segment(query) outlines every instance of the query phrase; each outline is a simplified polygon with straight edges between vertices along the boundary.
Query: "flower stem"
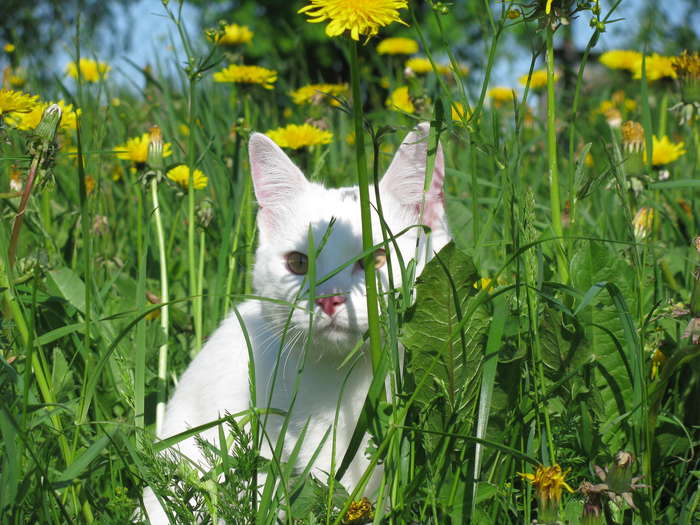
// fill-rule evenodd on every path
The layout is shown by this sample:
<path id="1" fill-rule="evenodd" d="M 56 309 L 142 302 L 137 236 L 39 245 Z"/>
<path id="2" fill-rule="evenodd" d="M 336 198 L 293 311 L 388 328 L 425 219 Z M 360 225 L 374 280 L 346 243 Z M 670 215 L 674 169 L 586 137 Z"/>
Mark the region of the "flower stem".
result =
<path id="1" fill-rule="evenodd" d="M 373 245 L 371 218 L 371 207 L 369 195 L 369 186 L 364 143 L 362 101 L 360 93 L 357 42 L 350 41 L 350 63 L 355 134 L 356 140 L 355 144 L 358 181 L 360 200 L 363 250 L 369 250 Z M 367 254 L 364 261 L 370 352 L 374 372 L 378 368 L 381 358 L 381 353 L 379 323 L 378 298 L 373 257 L 372 253 Z"/>
<path id="2" fill-rule="evenodd" d="M 557 157 L 556 129 L 555 124 L 555 99 L 554 86 L 555 82 L 554 61 L 553 36 L 554 30 L 548 22 L 546 32 L 546 56 L 547 78 L 547 137 L 548 163 L 550 178 L 550 199 L 552 226 L 557 239 L 555 243 L 557 263 L 560 281 L 565 284 L 568 280 L 568 272 L 563 250 L 563 231 L 561 219 L 561 211 Z"/>
<path id="3" fill-rule="evenodd" d="M 189 174 L 187 190 L 188 206 L 188 266 L 190 295 L 192 299 L 192 307 L 195 336 L 193 354 L 197 354 L 201 348 L 203 339 L 202 330 L 202 298 L 197 293 L 198 287 L 197 276 L 195 236 L 195 206 L 194 181 L 195 157 L 194 153 L 195 145 L 194 135 L 195 131 L 194 106 L 195 88 L 196 78 L 191 75 L 189 79 L 188 102 L 188 125 L 190 129 L 190 134 L 188 138 L 187 163 L 189 170 Z"/>
<path id="4" fill-rule="evenodd" d="M 165 406 L 167 398 L 165 386 L 166 382 L 168 355 L 169 309 L 169 298 L 167 266 L 164 235 L 159 204 L 157 186 L 158 178 L 156 175 L 151 182 L 151 192 L 153 207 L 153 213 L 156 225 L 156 233 L 158 241 L 160 268 L 161 290 L 161 302 L 164 303 L 160 312 L 161 326 L 164 333 L 164 342 L 159 348 L 158 371 L 159 386 L 156 410 L 156 434 L 159 435 L 162 428 Z"/>

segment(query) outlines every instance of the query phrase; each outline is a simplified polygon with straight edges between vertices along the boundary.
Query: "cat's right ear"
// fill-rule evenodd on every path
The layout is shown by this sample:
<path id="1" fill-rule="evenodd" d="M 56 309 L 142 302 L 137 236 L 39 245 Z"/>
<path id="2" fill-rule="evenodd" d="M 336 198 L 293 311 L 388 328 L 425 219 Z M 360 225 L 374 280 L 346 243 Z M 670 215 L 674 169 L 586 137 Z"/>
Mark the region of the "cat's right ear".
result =
<path id="1" fill-rule="evenodd" d="M 298 196 L 305 191 L 308 181 L 300 170 L 282 150 L 279 146 L 266 136 L 260 133 L 252 133 L 249 142 L 249 156 L 255 194 L 259 207 L 258 223 L 263 234 L 283 224 L 285 214 L 292 212 L 291 206 Z"/>

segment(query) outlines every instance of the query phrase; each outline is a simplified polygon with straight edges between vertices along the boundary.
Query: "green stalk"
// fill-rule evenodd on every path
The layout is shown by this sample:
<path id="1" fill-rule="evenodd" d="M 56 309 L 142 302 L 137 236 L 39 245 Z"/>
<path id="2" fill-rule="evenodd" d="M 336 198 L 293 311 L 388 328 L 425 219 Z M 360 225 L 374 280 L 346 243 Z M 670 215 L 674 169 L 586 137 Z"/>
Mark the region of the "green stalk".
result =
<path id="1" fill-rule="evenodd" d="M 359 82 L 360 78 L 357 51 L 357 42 L 353 41 L 350 44 L 350 63 L 353 105 L 353 112 L 356 142 L 356 160 L 361 212 L 363 250 L 368 251 L 373 245 L 371 218 L 371 206 L 369 196 L 369 182 L 366 163 L 363 128 L 363 116 Z M 369 251 L 364 260 L 370 350 L 373 368 L 376 373 L 381 359 L 378 300 L 373 254 Z"/>
<path id="2" fill-rule="evenodd" d="M 247 200 L 248 192 L 247 186 L 250 184 L 250 178 L 246 179 L 243 197 L 241 199 L 241 203 L 234 227 L 233 236 L 233 241 L 228 266 L 228 271 L 226 281 L 225 289 L 224 306 L 223 311 L 228 312 L 231 305 L 231 297 L 233 285 L 233 278 L 236 268 L 238 257 L 238 248 L 243 217 L 248 213 L 248 198 Z"/>
<path id="3" fill-rule="evenodd" d="M 153 207 L 153 214 L 156 225 L 156 233 L 158 242 L 160 269 L 161 291 L 161 302 L 165 304 L 161 307 L 160 314 L 161 326 L 163 330 L 165 339 L 163 344 L 159 348 L 158 371 L 158 397 L 156 411 L 156 434 L 160 436 L 167 398 L 165 389 L 167 373 L 168 353 L 169 315 L 169 296 L 166 253 L 165 248 L 165 242 L 158 196 L 158 190 L 157 188 L 159 172 L 151 181 L 151 192 Z M 140 422 L 143 426 L 143 416 L 140 416 Z"/>
<path id="4" fill-rule="evenodd" d="M 196 79 L 190 76 L 188 94 L 188 124 L 190 131 L 188 139 L 187 164 L 189 171 L 187 194 L 188 204 L 188 239 L 187 244 L 189 283 L 190 295 L 192 299 L 192 308 L 194 323 L 195 339 L 194 343 L 193 354 L 198 353 L 202 345 L 202 298 L 197 296 L 198 285 L 197 280 L 196 252 L 195 243 L 195 210 L 194 177 L 194 163 L 195 159 L 194 152 L 195 145 L 194 136 L 195 131 L 194 110 L 194 92 Z"/>
<path id="5" fill-rule="evenodd" d="M 554 86 L 555 82 L 554 69 L 553 29 L 548 21 L 546 32 L 546 56 L 547 78 L 547 140 L 548 160 L 550 179 L 550 200 L 552 223 L 555 236 L 559 238 L 555 241 L 556 257 L 560 281 L 564 283 L 568 282 L 568 272 L 562 244 L 563 231 L 561 219 L 561 209 L 559 187 L 559 178 L 557 160 L 557 152 L 555 118 L 555 99 Z"/>

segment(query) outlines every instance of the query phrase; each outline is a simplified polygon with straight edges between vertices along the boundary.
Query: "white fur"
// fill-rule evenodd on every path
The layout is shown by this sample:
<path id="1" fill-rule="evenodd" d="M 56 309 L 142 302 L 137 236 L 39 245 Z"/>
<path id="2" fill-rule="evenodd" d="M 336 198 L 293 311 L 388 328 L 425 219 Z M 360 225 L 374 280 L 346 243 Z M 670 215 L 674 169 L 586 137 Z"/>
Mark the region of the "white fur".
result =
<path id="1" fill-rule="evenodd" d="M 284 443 L 284 458 L 290 454 L 305 424 L 309 424 L 298 462 L 301 468 L 307 464 L 335 418 L 341 385 L 348 378 L 339 407 L 336 434 L 336 466 L 342 459 L 362 408 L 372 376 L 369 358 L 364 352 L 352 370 L 339 365 L 368 328 L 363 270 L 355 262 L 315 288 L 316 296 L 343 295 L 346 299 L 331 318 L 308 298 L 308 282 L 287 270 L 284 256 L 293 251 L 307 254 L 309 227 L 317 247 L 333 217 L 335 221 L 325 245 L 316 258 L 316 281 L 362 252 L 359 195 L 357 187 L 329 189 L 309 181 L 273 141 L 258 132 L 250 138 L 249 151 L 255 190 L 260 208 L 258 219 L 260 238 L 253 275 L 256 294 L 296 304 L 287 326 L 291 307 L 267 301 L 246 301 L 237 307 L 250 339 L 255 365 L 258 407 L 270 406 L 288 412 L 306 340 L 306 360 Z M 167 404 L 161 439 L 250 407 L 248 351 L 238 318 L 232 313 L 223 321 L 181 377 L 172 399 Z M 405 262 L 419 254 L 419 267 L 449 240 L 442 201 L 443 159 L 439 148 L 431 186 L 424 193 L 428 124 L 422 124 L 407 135 L 380 184 L 384 218 L 394 234 L 422 220 L 434 230 L 427 240 L 421 228 L 414 228 L 397 240 Z M 151 490 L 145 490 L 144 499 L 151 524 L 160 525 L 169 522 Z M 332 440 L 329 436 L 314 464 L 314 473 L 324 480 L 331 466 Z M 368 464 L 361 449 L 341 482 L 353 488 Z M 198 464 L 203 458 L 192 437 L 178 444 L 179 452 Z M 265 430 L 274 448 L 283 417 L 269 415 Z M 200 434 L 202 438 L 217 444 L 219 431 L 215 427 Z M 374 213 L 373 228 L 375 243 L 382 242 L 380 222 Z M 402 283 L 396 254 L 391 255 L 396 286 Z M 387 287 L 387 265 L 378 272 L 383 285 Z M 264 445 L 263 454 L 269 458 L 271 449 Z M 313 328 L 309 334 L 310 313 L 313 312 Z M 272 377 L 278 364 L 277 378 Z M 286 341 L 280 339 L 286 330 Z"/>

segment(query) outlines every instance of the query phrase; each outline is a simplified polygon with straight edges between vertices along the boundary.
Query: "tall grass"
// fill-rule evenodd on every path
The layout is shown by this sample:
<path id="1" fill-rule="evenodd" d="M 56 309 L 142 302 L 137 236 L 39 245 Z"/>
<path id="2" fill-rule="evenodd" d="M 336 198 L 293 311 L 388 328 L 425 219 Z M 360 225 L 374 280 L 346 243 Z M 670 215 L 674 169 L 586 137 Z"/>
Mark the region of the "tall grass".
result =
<path id="1" fill-rule="evenodd" d="M 27 84 L 26 90 L 50 99 L 61 96 L 81 110 L 78 129 L 62 132 L 29 197 L 14 259 L 9 254 L 12 222 L 22 206 L 19 194 L 1 178 L 0 275 L 3 314 L 0 341 L 0 522 L 5 523 L 129 523 L 145 486 L 152 486 L 176 523 L 192 523 L 203 513 L 233 523 L 342 523 L 379 465 L 383 466 L 378 492 L 369 494 L 375 523 L 529 523 L 535 517 L 546 523 L 534 489 L 520 474 L 559 464 L 573 490 L 583 482 L 599 483 L 603 466 L 613 493 L 625 492 L 613 475 L 618 452 L 631 452 L 630 475 L 644 476 L 632 492 L 635 509 L 619 497 L 599 496 L 603 523 L 693 523 L 700 519 L 697 447 L 700 378 L 697 371 L 698 255 L 692 243 L 699 230 L 698 121 L 682 124 L 666 109 L 681 100 L 674 83 L 602 69 L 589 81 L 600 32 L 613 18 L 618 2 L 600 14 L 578 68 L 555 83 L 557 24 L 536 30 L 545 13 L 539 4 L 510 19 L 511 5 L 485 3 L 478 20 L 484 32 L 483 81 L 463 73 L 444 28 L 452 14 L 411 12 L 402 34 L 419 40 L 435 71 L 406 78 L 401 59 L 376 55 L 374 40 L 361 48 L 353 73 L 359 81 L 348 104 L 295 106 L 286 94 L 305 83 L 350 79 L 321 79 L 288 67 L 304 57 L 270 56 L 260 64 L 280 71 L 274 90 L 214 83 L 209 75 L 230 57 L 198 35 L 186 34 L 176 6 L 166 11 L 187 52 L 183 67 L 174 78 L 149 72 L 143 90 L 133 91 L 108 78 L 96 83 Z M 363 188 L 382 173 L 404 134 L 422 120 L 431 121 L 431 168 L 438 137 L 446 152 L 445 204 L 454 240 L 416 279 L 414 260 L 391 269 L 401 288 L 378 289 L 373 383 L 350 449 L 328 479 L 311 479 L 308 466 L 293 464 L 301 441 L 288 461 L 281 461 L 281 442 L 269 444 L 278 453 L 270 460 L 259 458 L 268 410 L 253 409 L 206 424 L 219 429 L 218 446 L 201 444 L 212 470 L 202 473 L 161 452 L 202 427 L 153 445 L 158 408 L 206 337 L 238 302 L 252 296 L 251 273 L 255 243 L 255 207 L 245 145 L 250 132 L 308 119 L 321 120 L 335 135 L 331 145 L 289 152 L 310 178 L 334 185 L 355 184 L 355 161 L 364 169 Z M 531 34 L 545 54 L 548 82 L 545 91 L 531 82 L 540 51 L 533 55 L 528 84 L 514 100 L 500 105 L 488 96 L 492 68 L 508 32 Z M 686 153 L 673 163 L 633 172 L 620 132 L 598 109 L 608 100 L 627 118 L 643 123 L 649 152 L 652 133 L 685 142 Z M 115 158 L 114 147 L 159 125 L 173 152 L 161 173 Z M 29 132 L 17 130 L 5 119 L 2 129 L 1 173 L 28 172 L 38 157 Z M 566 523 L 579 523 L 592 495 L 584 490 L 562 494 L 557 517 Z M 368 454 L 372 461 L 359 486 L 344 486 L 342 475 L 355 454 Z M 389 90 L 408 84 L 416 110 L 409 114 L 383 105 Z M 316 275 L 313 256 L 324 249 L 324 239 L 310 240 L 310 295 L 327 276 Z M 175 163 L 191 167 L 187 190 L 162 175 Z M 635 233 L 633 218 L 640 207 L 654 208 L 656 219 Z M 194 168 L 209 178 L 206 189 L 194 190 Z M 390 249 L 397 234 L 384 229 L 384 246 Z M 372 257 L 371 238 L 356 259 Z M 365 432 L 372 436 L 369 450 L 359 448 Z M 452 65 L 447 75 L 437 70 L 443 59 Z M 335 444 L 335 425 L 323 439 Z M 619 90 L 636 105 L 619 102 Z M 78 38 L 75 57 L 86 53 Z M 466 109 L 452 116 L 456 101 Z"/>

